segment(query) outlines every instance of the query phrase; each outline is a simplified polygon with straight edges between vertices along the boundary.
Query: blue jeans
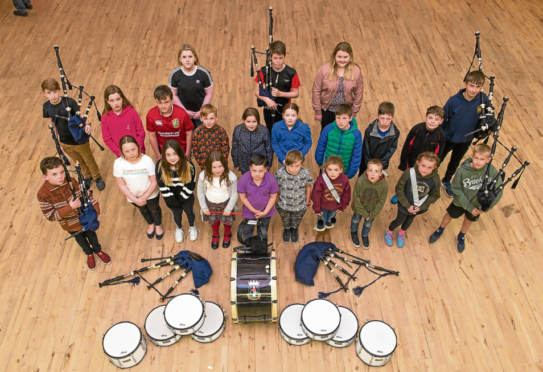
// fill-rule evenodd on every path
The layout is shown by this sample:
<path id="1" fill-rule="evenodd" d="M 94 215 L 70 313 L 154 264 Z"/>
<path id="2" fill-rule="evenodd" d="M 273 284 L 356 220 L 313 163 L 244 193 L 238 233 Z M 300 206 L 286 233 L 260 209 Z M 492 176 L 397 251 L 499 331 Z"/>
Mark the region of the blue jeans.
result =
<path id="1" fill-rule="evenodd" d="M 18 11 L 21 13 L 26 13 L 26 10 L 25 5 L 27 5 L 27 6 L 31 4 L 30 0 L 13 0 L 13 4 L 17 10 Z"/>
<path id="2" fill-rule="evenodd" d="M 323 214 L 322 217 L 325 223 L 326 224 L 330 226 L 331 224 L 331 220 L 334 216 L 335 217 L 337 210 L 327 210 L 323 208 L 321 208 L 322 214 Z"/>
<path id="3" fill-rule="evenodd" d="M 359 225 L 363 218 L 359 215 L 355 213 L 354 213 L 351 220 L 351 232 L 357 232 L 359 227 Z M 362 231 L 362 233 L 361 233 L 363 237 L 367 237 L 368 236 L 374 221 L 375 220 L 364 220 Z"/>

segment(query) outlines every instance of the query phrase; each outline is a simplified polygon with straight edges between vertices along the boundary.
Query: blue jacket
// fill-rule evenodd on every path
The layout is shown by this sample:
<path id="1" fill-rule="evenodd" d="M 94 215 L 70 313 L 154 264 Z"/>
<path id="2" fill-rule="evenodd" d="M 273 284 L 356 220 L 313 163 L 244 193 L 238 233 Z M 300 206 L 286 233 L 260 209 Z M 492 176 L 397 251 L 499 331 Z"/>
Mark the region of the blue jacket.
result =
<path id="1" fill-rule="evenodd" d="M 315 159 L 318 165 L 323 165 L 326 158 L 332 155 L 337 155 L 342 157 L 344 165 L 344 172 L 350 180 L 357 174 L 362 157 L 362 149 L 363 145 L 361 132 L 358 129 L 356 119 L 353 118 L 348 129 L 344 130 L 339 129 L 335 121 L 324 128 L 320 135 L 315 153 Z M 329 142 L 330 135 L 338 140 Z M 353 136 L 353 141 L 348 138 Z"/>
<path id="2" fill-rule="evenodd" d="M 467 143 L 473 141 L 474 135 L 465 136 L 465 135 L 478 129 L 477 125 L 480 115 L 481 93 L 482 94 L 485 105 L 488 107 L 489 101 L 487 95 L 482 92 L 469 102 L 463 95 L 466 89 L 465 88 L 460 90 L 457 94 L 449 98 L 444 107 L 445 115 L 443 123 L 441 125 L 445 131 L 447 139 L 447 141 L 454 143 Z"/>
<path id="3" fill-rule="evenodd" d="M 271 144 L 274 151 L 277 156 L 280 163 L 283 163 L 286 155 L 290 150 L 298 150 L 303 154 L 304 158 L 312 146 L 312 141 L 310 128 L 308 125 L 297 120 L 292 129 L 289 130 L 284 120 L 282 120 L 274 124 L 272 128 L 272 133 Z"/>

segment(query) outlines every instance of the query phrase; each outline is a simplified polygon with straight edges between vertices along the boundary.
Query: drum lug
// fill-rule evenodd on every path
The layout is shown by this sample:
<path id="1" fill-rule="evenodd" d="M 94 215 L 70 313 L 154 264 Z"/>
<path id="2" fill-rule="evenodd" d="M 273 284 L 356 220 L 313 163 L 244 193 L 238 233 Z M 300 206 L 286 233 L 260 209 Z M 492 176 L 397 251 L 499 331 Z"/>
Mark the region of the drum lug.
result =
<path id="1" fill-rule="evenodd" d="M 271 278 L 273 279 L 271 280 L 277 280 L 277 277 L 275 276 Z"/>
<path id="2" fill-rule="evenodd" d="M 236 305 L 237 303 L 238 302 L 232 301 L 231 300 L 231 305 Z"/>
<path id="3" fill-rule="evenodd" d="M 271 260 L 276 260 L 276 257 L 271 257 Z"/>
<path id="4" fill-rule="evenodd" d="M 278 301 L 277 300 L 273 300 L 272 303 L 277 304 Z"/>
<path id="5" fill-rule="evenodd" d="M 236 279 L 233 277 L 230 278 L 231 281 L 235 281 Z"/>
<path id="6" fill-rule="evenodd" d="M 237 258 L 231 258 L 232 263 L 233 261 L 237 261 Z"/>

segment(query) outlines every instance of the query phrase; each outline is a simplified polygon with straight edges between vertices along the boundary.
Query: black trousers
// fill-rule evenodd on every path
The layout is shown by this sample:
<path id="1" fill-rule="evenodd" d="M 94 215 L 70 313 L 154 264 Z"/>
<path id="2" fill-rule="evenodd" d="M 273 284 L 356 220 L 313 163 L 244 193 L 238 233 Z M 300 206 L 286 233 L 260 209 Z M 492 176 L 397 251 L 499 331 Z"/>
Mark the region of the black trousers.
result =
<path id="1" fill-rule="evenodd" d="M 459 166 L 464 156 L 467 152 L 471 146 L 471 142 L 463 143 L 455 143 L 446 141 L 443 154 L 440 163 L 445 159 L 450 152 L 452 152 L 451 156 L 445 175 L 442 180 L 444 182 L 450 182 L 455 173 Z"/>
<path id="2" fill-rule="evenodd" d="M 282 106 L 277 106 L 278 111 L 267 110 L 269 109 L 264 108 L 263 110 L 265 123 L 267 128 L 268 128 L 270 134 L 270 138 L 271 138 L 272 128 L 274 124 L 282 120 L 283 120 L 282 113 Z"/>
<path id="3" fill-rule="evenodd" d="M 321 127 L 321 132 L 328 124 L 333 123 L 336 119 L 335 112 L 321 110 L 322 114 Z"/>
<path id="4" fill-rule="evenodd" d="M 86 255 L 90 255 L 94 253 L 97 253 L 101 251 L 101 245 L 99 244 L 97 235 L 95 231 L 85 231 L 76 235 L 79 232 L 69 232 L 71 236 L 75 235 L 74 238 L 78 244 L 79 244 L 83 251 Z"/>
<path id="5" fill-rule="evenodd" d="M 182 228 L 182 215 L 184 211 L 189 221 L 189 226 L 195 226 L 195 214 L 193 210 L 193 207 L 195 200 L 194 194 L 189 197 L 189 198 L 182 201 L 177 200 L 181 202 L 181 206 L 177 208 L 169 208 L 172 210 L 174 222 L 178 228 Z"/>
<path id="6" fill-rule="evenodd" d="M 243 238 L 244 240 L 253 236 L 256 225 L 245 224 L 247 225 L 243 226 L 242 232 Z M 271 219 L 271 217 L 267 217 L 265 218 L 261 218 L 262 224 L 268 230 Z M 260 238 L 261 236 L 262 238 L 260 229 L 257 229 L 257 233 Z"/>
<path id="7" fill-rule="evenodd" d="M 159 205 L 160 198 L 158 194 L 154 199 L 148 199 L 146 204 L 144 206 L 140 206 L 133 204 L 140 212 L 145 220 L 149 225 L 154 224 L 157 226 L 161 226 L 161 209 Z"/>
<path id="8" fill-rule="evenodd" d="M 401 229 L 405 231 L 410 227 L 416 216 L 415 214 L 406 214 L 402 212 L 398 209 L 397 216 L 395 220 L 390 223 L 388 230 L 393 231 L 397 228 L 401 226 Z"/>

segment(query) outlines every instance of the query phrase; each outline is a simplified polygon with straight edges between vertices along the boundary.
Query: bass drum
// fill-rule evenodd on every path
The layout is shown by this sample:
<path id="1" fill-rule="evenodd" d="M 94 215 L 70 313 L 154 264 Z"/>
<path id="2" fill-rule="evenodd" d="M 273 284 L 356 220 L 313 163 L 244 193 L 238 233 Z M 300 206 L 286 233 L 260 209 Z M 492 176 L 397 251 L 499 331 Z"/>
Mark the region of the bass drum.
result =
<path id="1" fill-rule="evenodd" d="M 259 255 L 233 252 L 231 264 L 231 297 L 232 317 L 233 323 L 242 324 L 258 322 L 265 323 L 274 323 L 278 321 L 277 308 L 277 284 L 276 261 L 275 249 L 270 252 L 269 254 Z"/>

